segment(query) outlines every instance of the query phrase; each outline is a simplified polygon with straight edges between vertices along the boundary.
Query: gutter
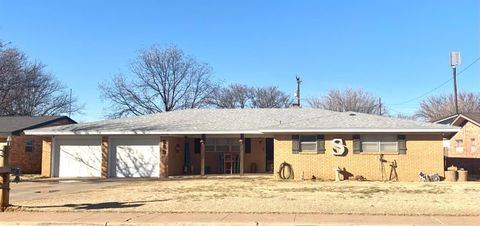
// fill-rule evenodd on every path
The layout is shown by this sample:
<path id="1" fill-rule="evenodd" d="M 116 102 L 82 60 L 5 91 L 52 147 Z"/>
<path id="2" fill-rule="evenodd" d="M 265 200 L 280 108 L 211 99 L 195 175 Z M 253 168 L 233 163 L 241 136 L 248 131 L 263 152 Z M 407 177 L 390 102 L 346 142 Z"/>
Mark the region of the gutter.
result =
<path id="1" fill-rule="evenodd" d="M 446 128 L 444 129 L 296 129 L 292 130 L 286 129 L 273 129 L 259 130 L 263 133 L 312 133 L 316 132 L 325 133 L 435 133 L 452 132 L 456 132 L 460 131 L 460 128 Z"/>
<path id="2" fill-rule="evenodd" d="M 235 134 L 263 134 L 262 132 L 254 130 L 240 131 L 167 131 L 169 132 L 163 131 L 94 131 L 86 132 L 82 131 L 77 132 L 67 131 L 43 131 L 27 130 L 23 132 L 27 135 L 200 135 L 204 134 L 209 135 Z"/>
<path id="3" fill-rule="evenodd" d="M 203 134 L 210 135 L 222 135 L 245 134 L 254 134 L 277 133 L 455 133 L 461 130 L 458 128 L 445 128 L 443 129 L 275 129 L 235 131 L 167 131 L 169 132 L 161 131 L 92 131 L 88 132 L 82 131 L 77 132 L 71 131 L 46 131 L 26 130 L 24 131 L 26 135 L 199 135 Z"/>

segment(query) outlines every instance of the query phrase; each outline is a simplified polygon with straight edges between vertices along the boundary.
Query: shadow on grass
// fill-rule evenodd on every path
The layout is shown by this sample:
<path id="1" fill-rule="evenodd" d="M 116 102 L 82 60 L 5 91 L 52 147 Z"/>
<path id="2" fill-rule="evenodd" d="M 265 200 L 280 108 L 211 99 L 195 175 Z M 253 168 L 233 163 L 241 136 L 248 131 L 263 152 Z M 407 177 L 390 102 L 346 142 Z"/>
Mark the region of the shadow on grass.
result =
<path id="1" fill-rule="evenodd" d="M 89 210 L 110 209 L 132 208 L 142 206 L 150 202 L 161 202 L 168 201 L 171 199 L 165 199 L 161 200 L 142 201 L 124 202 L 113 202 L 91 203 L 71 204 L 57 205 L 35 206 L 21 206 L 24 208 L 32 209 L 53 208 L 71 208 L 77 210 Z"/>

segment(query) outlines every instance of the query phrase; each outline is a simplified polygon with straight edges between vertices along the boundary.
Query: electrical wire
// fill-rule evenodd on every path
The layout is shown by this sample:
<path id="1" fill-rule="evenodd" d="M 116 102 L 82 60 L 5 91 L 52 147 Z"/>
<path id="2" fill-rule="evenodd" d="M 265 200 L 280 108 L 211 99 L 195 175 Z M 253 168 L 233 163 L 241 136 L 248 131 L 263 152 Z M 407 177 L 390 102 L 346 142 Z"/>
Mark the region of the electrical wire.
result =
<path id="1" fill-rule="evenodd" d="M 419 99 L 424 97 L 433 92 L 437 90 L 451 81 L 454 78 L 450 78 L 436 87 L 423 94 L 419 96 L 397 104 L 391 104 L 394 105 L 403 105 Z M 480 57 L 478 57 L 471 63 L 464 68 L 459 72 L 458 71 L 457 76 L 461 75 L 461 74 L 467 70 L 472 66 L 479 61 L 480 61 Z"/>

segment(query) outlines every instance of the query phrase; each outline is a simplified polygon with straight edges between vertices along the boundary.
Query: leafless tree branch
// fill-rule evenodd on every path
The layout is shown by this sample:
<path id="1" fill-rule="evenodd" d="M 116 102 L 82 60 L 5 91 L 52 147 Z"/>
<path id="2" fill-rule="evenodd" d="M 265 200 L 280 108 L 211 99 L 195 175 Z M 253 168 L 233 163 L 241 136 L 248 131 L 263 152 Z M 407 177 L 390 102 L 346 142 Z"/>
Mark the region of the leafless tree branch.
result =
<path id="1" fill-rule="evenodd" d="M 45 65 L 39 62 L 30 62 L 27 56 L 17 48 L 7 47 L 0 43 L 0 77 L 2 81 L 0 84 L 0 115 L 19 115 L 26 116 L 55 115 L 66 114 L 70 112 L 70 106 L 72 113 L 79 113 L 82 107 L 77 104 L 77 100 L 74 96 L 71 101 L 68 93 L 63 85 L 50 74 L 45 71 Z"/>
<path id="2" fill-rule="evenodd" d="M 208 64 L 202 63 L 189 56 L 185 55 L 183 51 L 174 46 L 163 48 L 153 46 L 152 48 L 140 50 L 139 55 L 130 65 L 131 78 L 129 81 L 127 76 L 120 74 L 115 76 L 112 81 L 100 84 L 100 88 L 102 91 L 102 97 L 110 103 L 110 108 L 109 117 L 117 118 L 132 115 L 140 115 L 171 111 L 179 109 L 196 108 L 207 106 L 207 100 L 218 86 L 212 79 L 212 69 Z"/>
<path id="3" fill-rule="evenodd" d="M 435 121 L 455 114 L 455 105 L 453 93 L 449 95 L 443 95 L 431 96 L 421 101 L 419 109 L 416 113 L 416 116 L 425 120 L 430 121 Z M 460 113 L 465 112 L 480 112 L 480 93 L 466 92 L 459 92 L 458 97 L 458 105 Z"/>
<path id="4" fill-rule="evenodd" d="M 318 108 L 335 111 L 344 112 L 349 111 L 372 114 L 380 114 L 380 106 L 378 102 L 378 98 L 367 92 L 362 89 L 356 89 L 348 88 L 344 90 L 333 89 L 329 91 L 326 95 L 320 98 L 312 98 L 307 101 L 312 108 Z M 386 110 L 385 106 L 382 106 L 382 114 L 386 114 Z"/>

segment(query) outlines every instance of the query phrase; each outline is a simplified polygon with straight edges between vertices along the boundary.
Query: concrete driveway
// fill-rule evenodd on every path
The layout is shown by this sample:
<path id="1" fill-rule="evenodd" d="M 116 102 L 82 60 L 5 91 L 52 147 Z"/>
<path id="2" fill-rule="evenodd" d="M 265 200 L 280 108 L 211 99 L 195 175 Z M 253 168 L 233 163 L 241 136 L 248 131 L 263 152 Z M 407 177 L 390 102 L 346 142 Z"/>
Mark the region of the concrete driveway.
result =
<path id="1" fill-rule="evenodd" d="M 48 197 L 57 195 L 74 193 L 78 192 L 91 190 L 104 188 L 110 186 L 116 186 L 131 182 L 131 180 L 111 179 L 83 179 L 74 178 L 70 179 L 44 179 L 31 181 L 27 181 L 18 183 L 11 183 L 10 202 L 11 204 L 15 205 L 16 202 Z"/>

